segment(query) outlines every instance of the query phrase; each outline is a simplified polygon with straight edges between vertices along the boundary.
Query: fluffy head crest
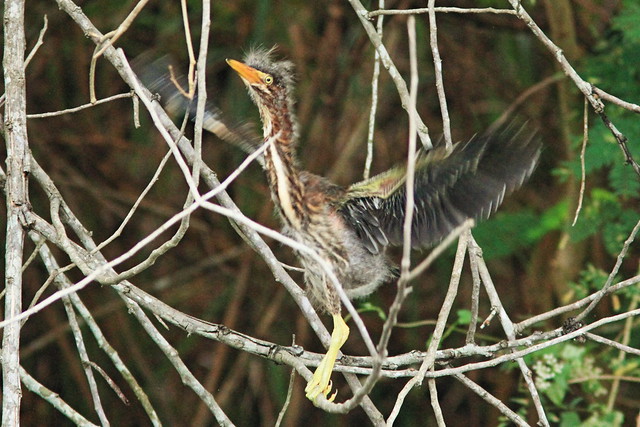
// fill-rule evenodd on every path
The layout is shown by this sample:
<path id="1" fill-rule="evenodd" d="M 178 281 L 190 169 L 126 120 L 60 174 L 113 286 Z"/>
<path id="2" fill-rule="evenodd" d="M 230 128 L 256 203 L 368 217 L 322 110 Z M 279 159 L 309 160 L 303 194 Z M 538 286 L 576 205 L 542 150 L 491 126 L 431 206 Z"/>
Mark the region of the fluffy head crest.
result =
<path id="1" fill-rule="evenodd" d="M 292 62 L 287 60 L 278 61 L 273 58 L 276 50 L 277 46 L 267 49 L 263 47 L 256 47 L 251 49 L 245 56 L 243 61 L 246 65 L 273 76 L 275 82 L 289 89 L 292 89 L 294 82 L 294 66 Z"/>

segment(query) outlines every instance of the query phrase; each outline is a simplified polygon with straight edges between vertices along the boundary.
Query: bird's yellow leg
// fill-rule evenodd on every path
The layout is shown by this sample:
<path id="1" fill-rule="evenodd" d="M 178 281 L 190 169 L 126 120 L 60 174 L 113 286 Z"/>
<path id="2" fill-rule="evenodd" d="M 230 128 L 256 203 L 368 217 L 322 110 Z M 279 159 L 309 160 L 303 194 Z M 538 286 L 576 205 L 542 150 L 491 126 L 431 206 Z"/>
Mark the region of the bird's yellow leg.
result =
<path id="1" fill-rule="evenodd" d="M 331 392 L 331 384 L 330 379 L 337 356 L 340 349 L 347 339 L 349 334 L 349 328 L 344 321 L 340 314 L 333 314 L 334 326 L 329 347 L 319 366 L 316 369 L 312 378 L 308 383 L 305 390 L 307 398 L 313 401 L 321 393 L 326 396 Z M 330 402 L 335 398 L 337 391 L 329 399 Z"/>

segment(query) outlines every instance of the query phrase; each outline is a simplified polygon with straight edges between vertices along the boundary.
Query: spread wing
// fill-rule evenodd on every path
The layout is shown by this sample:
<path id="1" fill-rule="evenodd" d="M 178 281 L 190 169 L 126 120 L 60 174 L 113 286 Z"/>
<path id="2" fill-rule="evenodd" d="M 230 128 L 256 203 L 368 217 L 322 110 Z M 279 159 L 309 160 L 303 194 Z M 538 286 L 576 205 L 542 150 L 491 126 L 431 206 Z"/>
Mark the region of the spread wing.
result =
<path id="1" fill-rule="evenodd" d="M 133 61 L 133 68 L 143 84 L 153 93 L 160 95 L 160 101 L 164 106 L 168 113 L 175 116 L 187 113 L 191 119 L 195 119 L 197 100 L 196 96 L 191 99 L 184 95 L 188 88 L 186 76 L 179 74 L 172 75 L 170 69 L 173 62 L 169 56 L 165 56 L 152 60 L 148 54 L 144 54 Z M 243 125 L 231 122 L 225 119 L 220 109 L 212 102 L 208 100 L 205 107 L 203 128 L 224 141 L 239 147 L 249 154 L 256 150 L 262 143 L 262 138 L 255 134 L 252 126 Z M 262 163 L 262 158 L 258 160 Z M 182 91 L 177 86 L 181 87 Z"/>
<path id="2" fill-rule="evenodd" d="M 412 225 L 412 247 L 422 247 L 436 243 L 469 218 L 479 220 L 487 218 L 502 202 L 504 197 L 519 188 L 534 170 L 540 153 L 540 141 L 525 126 L 512 123 L 485 135 L 477 136 L 466 142 L 458 142 L 448 154 L 443 143 L 428 152 L 420 152 L 416 163 L 415 182 L 415 207 Z M 348 190 L 339 210 L 371 253 L 378 253 L 385 245 L 402 245 L 406 200 L 406 172 L 404 167 L 397 167 L 372 178 L 352 185 Z"/>

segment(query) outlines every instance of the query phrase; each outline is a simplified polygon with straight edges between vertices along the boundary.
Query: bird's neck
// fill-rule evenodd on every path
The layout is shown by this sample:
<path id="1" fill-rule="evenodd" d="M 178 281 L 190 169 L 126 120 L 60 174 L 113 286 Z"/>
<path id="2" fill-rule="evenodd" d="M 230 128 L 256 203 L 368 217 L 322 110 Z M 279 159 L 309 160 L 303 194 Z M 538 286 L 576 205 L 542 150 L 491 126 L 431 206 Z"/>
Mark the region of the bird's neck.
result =
<path id="1" fill-rule="evenodd" d="M 296 134 L 293 119 L 289 114 L 266 114 L 262 116 L 265 141 L 269 144 L 265 152 L 265 163 L 269 185 L 272 193 L 272 197 L 279 208 L 283 222 L 294 229 L 303 229 L 308 222 L 308 210 L 305 203 L 305 190 L 304 185 L 300 178 L 300 172 L 295 154 L 295 144 Z"/>

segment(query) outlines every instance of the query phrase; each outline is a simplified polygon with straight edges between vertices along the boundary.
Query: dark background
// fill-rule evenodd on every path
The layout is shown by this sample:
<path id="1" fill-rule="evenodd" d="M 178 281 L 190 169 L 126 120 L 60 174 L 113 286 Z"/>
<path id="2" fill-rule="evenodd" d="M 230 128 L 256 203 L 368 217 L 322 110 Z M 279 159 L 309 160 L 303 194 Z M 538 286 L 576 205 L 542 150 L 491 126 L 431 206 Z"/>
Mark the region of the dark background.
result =
<path id="1" fill-rule="evenodd" d="M 522 22 L 510 15 L 438 13 L 438 39 L 454 140 L 466 139 L 485 129 L 528 89 L 543 82 L 516 110 L 538 130 L 545 145 L 540 164 L 529 183 L 506 201 L 498 214 L 475 231 L 506 309 L 515 321 L 564 305 L 602 285 L 602 271 L 608 272 L 638 216 L 638 187 L 618 148 L 593 114 L 585 205 L 577 228 L 569 228 L 578 198 L 583 100 L 571 82 L 561 79 L 555 60 Z M 296 64 L 301 164 L 345 186 L 363 177 L 374 50 L 348 1 L 213 1 L 208 80 L 209 96 L 232 120 L 258 123 L 257 113 L 240 81 L 224 62 L 224 58 L 239 58 L 253 45 L 278 45 L 278 56 Z M 181 311 L 271 342 L 288 345 L 295 333 L 296 343 L 316 352 L 323 350 L 291 298 L 223 217 L 199 210 L 182 242 L 132 282 Z M 141 129 L 134 128 L 131 100 L 123 99 L 73 114 L 29 121 L 30 146 L 36 159 L 51 176 L 74 211 L 99 243 L 113 233 L 153 174 L 168 149 L 143 112 Z M 636 38 L 620 19 L 638 12 L 637 3 L 606 0 L 555 1 L 523 2 L 535 20 L 563 51 L 582 76 L 625 100 L 638 103 Z M 285 399 L 290 369 L 170 327 L 164 334 L 237 425 L 273 425 Z M 80 292 L 113 345 L 141 383 L 166 425 L 209 425 L 215 423 L 197 397 L 182 382 L 113 291 L 95 284 Z M 49 112 L 88 103 L 89 65 L 95 46 L 53 2 L 30 1 L 27 20 L 29 48 L 34 44 L 46 13 L 50 24 L 43 44 L 27 70 L 28 113 Z M 32 317 L 24 326 L 22 360 L 25 369 L 95 423 L 90 396 L 62 306 L 59 302 Z M 152 1 L 117 43 L 131 59 L 150 50 L 156 55 L 171 54 L 186 67 L 186 53 L 179 1 Z M 187 192 L 180 170 L 171 161 L 121 237 L 103 250 L 109 259 L 120 255 L 182 208 Z M 409 122 L 387 72 L 381 71 L 373 172 L 380 172 L 405 159 Z M 452 265 L 451 251 L 413 283 L 413 291 L 400 315 L 400 323 L 435 319 L 442 303 Z M 498 425 L 500 413 L 458 382 L 448 378 L 436 382 L 447 425 Z M 420 76 L 418 110 L 434 139 L 443 132 L 431 57 L 427 14 L 416 17 Z M 468 373 L 470 377 L 534 424 L 537 419 L 519 372 L 511 365 Z M 279 228 L 261 169 L 254 164 L 228 189 L 244 214 L 271 228 Z M 304 398 L 304 381 L 297 377 L 285 425 L 354 425 L 369 422 L 360 408 L 345 416 L 324 414 Z M 568 386 L 559 402 L 542 396 L 550 414 L 575 413 L 584 421 L 607 401 L 577 384 Z M 128 2 L 110 0 L 77 2 L 104 33 L 117 27 L 133 6 Z M 384 42 L 397 66 L 408 81 L 406 16 L 385 18 Z M 206 163 L 223 178 L 241 162 L 245 154 L 207 134 L 203 151 Z M 104 407 L 114 426 L 149 424 L 137 401 L 126 407 L 99 378 Z M 434 425 L 426 385 L 410 392 L 396 425 Z M 433 325 L 396 328 L 390 344 L 390 355 L 426 348 Z M 60 424 L 68 421 L 38 396 L 23 391 L 24 425 Z M 100 59 L 95 73 L 98 98 L 129 90 L 106 60 Z M 629 422 L 637 415 L 638 387 L 624 381 L 613 408 Z M 387 416 L 404 381 L 386 379 L 377 384 L 371 398 Z M 637 119 L 613 106 L 609 112 L 630 140 L 631 150 L 639 156 Z M 602 302 L 591 320 L 629 309 L 635 296 L 625 294 Z M 25 273 L 25 299 L 28 303 L 48 275 L 37 261 Z M 87 339 L 90 356 L 134 399 L 125 384 L 92 340 Z M 616 353 L 602 347 L 587 348 L 595 363 L 610 375 Z M 386 311 L 396 293 L 393 283 L 374 294 L 367 302 Z M 471 276 L 466 268 L 455 309 L 469 309 Z M 619 274 L 623 279 L 638 273 L 638 249 L 632 249 Z M 375 341 L 383 321 L 374 309 L 362 314 Z M 506 2 L 459 0 L 436 5 L 509 7 Z M 461 324 L 444 341 L 443 348 L 463 345 L 465 325 Z M 190 1 L 189 14 L 197 50 L 200 4 Z M 477 340 L 490 344 L 504 338 L 496 321 Z M 343 348 L 347 354 L 367 354 L 356 332 Z M 281 261 L 296 265 L 291 250 L 267 239 Z M 48 210 L 40 188 L 33 187 L 31 198 L 35 210 Z M 387 8 L 426 7 L 426 2 L 388 1 Z M 341 400 L 351 395 L 341 378 L 334 376 Z M 562 325 L 562 318 L 535 326 L 543 331 Z M 615 324 L 602 333 L 619 339 L 622 325 Z M 482 294 L 480 316 L 487 316 L 491 307 Z M 122 266 L 122 270 L 145 258 L 147 251 Z M 83 276 L 72 270 L 69 277 L 78 280 Z M 61 265 L 69 261 L 57 251 Z M 416 260 L 428 254 L 415 252 Z"/>

